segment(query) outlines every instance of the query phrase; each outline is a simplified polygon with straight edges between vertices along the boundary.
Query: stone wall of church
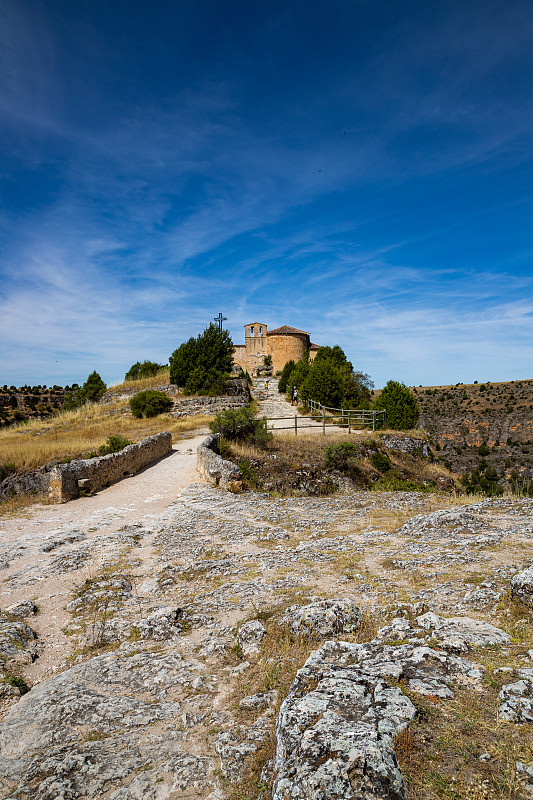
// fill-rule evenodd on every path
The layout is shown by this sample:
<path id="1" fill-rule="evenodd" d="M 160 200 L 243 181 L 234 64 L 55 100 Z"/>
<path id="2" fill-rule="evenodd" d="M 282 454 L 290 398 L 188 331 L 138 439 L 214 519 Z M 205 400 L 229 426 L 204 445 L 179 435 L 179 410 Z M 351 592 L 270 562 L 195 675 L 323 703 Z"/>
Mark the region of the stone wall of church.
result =
<path id="1" fill-rule="evenodd" d="M 274 372 L 282 370 L 285 364 L 291 359 L 297 362 L 307 357 L 308 337 L 304 334 L 300 335 L 294 334 L 289 335 L 268 335 L 268 351 L 272 358 L 272 367 Z"/>

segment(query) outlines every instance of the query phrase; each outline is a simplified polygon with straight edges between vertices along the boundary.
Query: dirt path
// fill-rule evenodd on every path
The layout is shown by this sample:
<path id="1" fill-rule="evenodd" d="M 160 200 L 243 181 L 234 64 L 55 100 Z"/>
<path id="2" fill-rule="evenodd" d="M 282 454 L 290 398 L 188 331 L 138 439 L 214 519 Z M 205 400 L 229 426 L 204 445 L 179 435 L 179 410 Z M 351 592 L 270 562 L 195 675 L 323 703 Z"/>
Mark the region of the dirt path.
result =
<path id="1" fill-rule="evenodd" d="M 36 505 L 25 509 L 16 516 L 0 519 L 0 610 L 32 596 L 41 611 L 32 621 L 32 626 L 40 638 L 46 636 L 47 646 L 43 654 L 29 669 L 27 675 L 33 683 L 42 680 L 70 649 L 71 643 L 60 631 L 70 617 L 64 609 L 74 586 L 87 577 L 91 570 L 91 564 L 81 557 L 79 564 L 73 563 L 68 571 L 51 568 L 39 571 L 35 566 L 46 562 L 48 554 L 62 553 L 68 541 L 97 550 L 106 550 L 106 541 L 125 526 L 142 525 L 148 528 L 164 516 L 169 506 L 186 486 L 204 481 L 196 471 L 196 448 L 209 431 L 205 428 L 173 445 L 173 453 L 141 472 L 91 496 L 56 505 Z"/>

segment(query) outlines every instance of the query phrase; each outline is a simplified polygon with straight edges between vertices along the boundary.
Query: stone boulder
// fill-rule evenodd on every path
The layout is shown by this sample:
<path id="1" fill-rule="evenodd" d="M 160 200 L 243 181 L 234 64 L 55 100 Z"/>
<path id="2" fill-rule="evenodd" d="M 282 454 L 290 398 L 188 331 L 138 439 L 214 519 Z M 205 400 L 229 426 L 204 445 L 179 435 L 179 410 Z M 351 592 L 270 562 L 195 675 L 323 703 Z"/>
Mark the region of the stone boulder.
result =
<path id="1" fill-rule="evenodd" d="M 528 568 L 513 576 L 510 587 L 511 589 L 511 595 L 518 600 L 533 608 L 533 565 Z"/>
<path id="2" fill-rule="evenodd" d="M 265 638 L 267 631 L 261 622 L 257 620 L 252 620 L 242 625 L 239 629 L 237 637 L 239 645 L 244 655 L 247 656 L 259 652 L 261 642 Z"/>
<path id="3" fill-rule="evenodd" d="M 361 622 L 361 611 L 350 599 L 329 599 L 327 600 L 317 600 L 305 606 L 297 605 L 289 606 L 280 619 L 280 625 L 287 627 L 292 637 L 305 636 L 320 639 L 355 633 Z"/>

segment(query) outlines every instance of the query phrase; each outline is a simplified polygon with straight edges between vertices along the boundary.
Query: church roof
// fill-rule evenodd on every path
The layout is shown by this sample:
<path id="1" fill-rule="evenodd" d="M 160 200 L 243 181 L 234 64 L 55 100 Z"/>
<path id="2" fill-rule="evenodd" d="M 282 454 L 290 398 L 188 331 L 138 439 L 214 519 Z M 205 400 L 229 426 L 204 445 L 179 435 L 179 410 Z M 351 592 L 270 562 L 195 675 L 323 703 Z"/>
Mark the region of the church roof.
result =
<path id="1" fill-rule="evenodd" d="M 271 330 L 267 332 L 267 336 L 276 335 L 287 335 L 302 334 L 307 336 L 311 335 L 309 333 L 292 327 L 285 325 L 278 328 Z"/>
<path id="2" fill-rule="evenodd" d="M 316 343 L 311 343 L 309 349 L 312 350 L 316 350 L 320 349 L 320 345 L 314 344 Z"/>

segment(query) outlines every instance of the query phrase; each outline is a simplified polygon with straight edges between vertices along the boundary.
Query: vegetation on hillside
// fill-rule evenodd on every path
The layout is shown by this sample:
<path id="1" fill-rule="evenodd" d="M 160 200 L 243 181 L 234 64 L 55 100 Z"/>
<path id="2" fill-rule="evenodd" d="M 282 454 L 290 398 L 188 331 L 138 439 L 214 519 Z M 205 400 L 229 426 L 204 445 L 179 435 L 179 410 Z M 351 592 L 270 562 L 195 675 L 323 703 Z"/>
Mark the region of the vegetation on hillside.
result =
<path id="1" fill-rule="evenodd" d="M 88 457 L 95 453 L 108 437 L 120 435 L 134 442 L 164 430 L 171 431 L 175 442 L 185 432 L 207 425 L 212 418 L 208 416 L 198 416 L 176 419 L 164 415 L 150 418 L 135 418 L 127 412 L 127 400 L 113 403 L 86 405 L 73 410 L 59 412 L 57 416 L 46 421 L 32 420 L 24 424 L 1 428 L 0 433 L 0 465 L 8 465 L 9 472 L 22 472 L 36 469 L 52 461 L 62 462 L 77 458 Z"/>
<path id="2" fill-rule="evenodd" d="M 166 371 L 168 367 L 145 359 L 142 363 L 138 361 L 134 364 L 133 364 L 125 375 L 125 382 L 153 377 Z"/>
<path id="3" fill-rule="evenodd" d="M 379 436 L 369 432 L 367 437 L 358 437 L 357 442 L 350 441 L 345 435 L 330 434 L 326 438 L 321 434 L 314 434 L 298 437 L 291 435 L 277 435 L 259 447 L 243 439 L 223 440 L 221 447 L 224 457 L 233 460 L 240 468 L 246 484 L 251 488 L 278 493 L 282 495 L 328 495 L 340 489 L 353 488 L 389 491 L 433 491 L 438 490 L 451 491 L 454 486 L 453 479 L 445 468 L 432 462 L 430 458 L 389 450 Z"/>

